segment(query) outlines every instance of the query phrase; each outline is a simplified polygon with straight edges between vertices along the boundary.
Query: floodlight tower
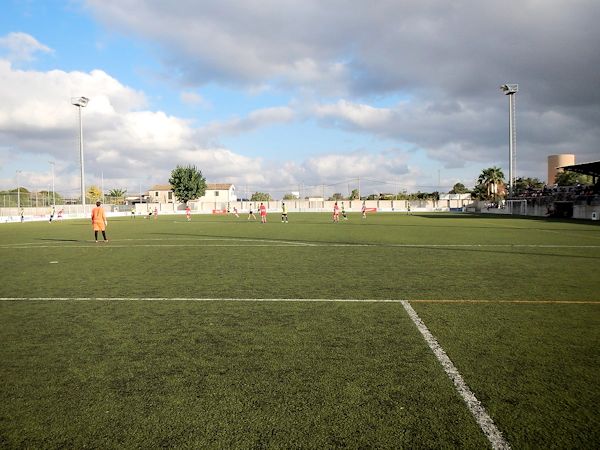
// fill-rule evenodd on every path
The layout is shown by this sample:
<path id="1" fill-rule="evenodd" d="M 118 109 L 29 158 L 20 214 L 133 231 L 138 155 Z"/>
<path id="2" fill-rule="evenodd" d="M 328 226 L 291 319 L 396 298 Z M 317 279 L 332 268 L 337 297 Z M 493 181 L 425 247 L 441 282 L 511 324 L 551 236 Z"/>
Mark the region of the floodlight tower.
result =
<path id="1" fill-rule="evenodd" d="M 81 185 L 81 197 L 84 217 L 85 215 L 85 193 L 84 170 L 83 141 L 82 118 L 81 108 L 87 106 L 89 99 L 85 97 L 79 97 L 77 98 L 72 98 L 71 101 L 72 105 L 78 107 L 79 123 L 79 136 L 80 158 Z"/>
<path id="2" fill-rule="evenodd" d="M 509 198 L 513 195 L 516 168 L 516 137 L 515 114 L 515 95 L 518 91 L 518 84 L 505 84 L 500 86 L 500 88 L 509 98 L 509 175 Z"/>
<path id="3" fill-rule="evenodd" d="M 20 200 L 20 182 L 19 175 L 20 175 L 22 171 L 21 170 L 17 170 L 16 172 L 17 188 L 17 206 L 18 214 L 20 214 L 20 207 L 21 209 Z"/>
<path id="4" fill-rule="evenodd" d="M 52 203 L 54 207 L 55 205 L 55 162 L 53 161 L 49 161 L 50 166 L 51 164 L 52 172 Z"/>

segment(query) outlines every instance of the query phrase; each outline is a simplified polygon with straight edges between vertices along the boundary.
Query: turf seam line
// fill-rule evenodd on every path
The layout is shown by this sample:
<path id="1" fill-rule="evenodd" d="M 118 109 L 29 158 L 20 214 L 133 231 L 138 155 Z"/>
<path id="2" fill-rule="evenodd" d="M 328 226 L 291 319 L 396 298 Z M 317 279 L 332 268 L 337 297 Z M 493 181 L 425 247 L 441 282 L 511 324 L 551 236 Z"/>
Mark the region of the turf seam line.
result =
<path id="1" fill-rule="evenodd" d="M 400 303 L 402 300 L 392 299 L 319 299 L 289 298 L 272 298 L 268 299 L 258 298 L 190 298 L 148 297 L 29 297 L 0 297 L 0 301 L 177 301 L 208 302 L 212 301 L 235 302 L 310 302 L 365 303 Z"/>
<path id="2" fill-rule="evenodd" d="M 455 366 L 435 338 L 430 332 L 408 301 L 401 301 L 402 305 L 423 336 L 428 345 L 441 364 L 447 375 L 455 385 L 455 387 L 490 443 L 493 449 L 504 450 L 510 449 L 510 445 L 505 439 L 481 403 L 467 385 Z"/>
<path id="3" fill-rule="evenodd" d="M 179 301 L 202 302 L 218 301 L 229 302 L 295 302 L 350 303 L 400 303 L 404 300 L 394 299 L 350 299 L 336 298 L 332 299 L 320 298 L 223 298 L 213 297 L 201 298 L 179 297 L 0 297 L 0 301 Z M 593 304 L 600 305 L 600 301 L 579 301 L 575 300 L 571 301 L 549 300 L 465 300 L 459 299 L 455 300 L 439 299 L 441 300 L 427 299 L 421 300 L 409 300 L 413 303 L 432 303 L 465 304 Z"/>

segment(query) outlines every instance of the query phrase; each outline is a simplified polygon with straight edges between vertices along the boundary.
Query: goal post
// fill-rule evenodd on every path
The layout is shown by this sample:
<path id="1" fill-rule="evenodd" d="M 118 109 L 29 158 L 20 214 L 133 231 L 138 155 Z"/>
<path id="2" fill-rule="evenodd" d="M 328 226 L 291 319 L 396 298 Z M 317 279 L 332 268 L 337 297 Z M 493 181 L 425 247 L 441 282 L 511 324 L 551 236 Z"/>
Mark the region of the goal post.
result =
<path id="1" fill-rule="evenodd" d="M 507 200 L 507 204 L 509 211 L 510 215 L 527 215 L 527 200 L 523 199 L 519 200 Z"/>

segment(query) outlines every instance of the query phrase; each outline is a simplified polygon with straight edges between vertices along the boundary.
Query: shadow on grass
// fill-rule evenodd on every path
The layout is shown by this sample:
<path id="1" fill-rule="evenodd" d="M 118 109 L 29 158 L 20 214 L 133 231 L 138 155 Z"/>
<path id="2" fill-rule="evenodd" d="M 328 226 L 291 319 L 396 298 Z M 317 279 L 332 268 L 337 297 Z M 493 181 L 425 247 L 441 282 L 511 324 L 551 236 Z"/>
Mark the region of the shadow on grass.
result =
<path id="1" fill-rule="evenodd" d="M 62 242 L 89 242 L 85 240 L 72 239 L 68 239 L 50 238 L 35 238 L 35 240 L 43 241 Z"/>
<path id="2" fill-rule="evenodd" d="M 590 259 L 595 260 L 600 259 L 600 256 L 594 256 L 557 253 L 528 252 L 520 250 L 515 251 L 512 249 L 522 249 L 522 246 L 499 248 L 482 244 L 482 247 L 469 247 L 471 248 L 449 246 L 447 247 L 442 246 L 422 244 L 404 244 L 382 243 L 364 243 L 353 241 L 308 241 L 306 240 L 248 236 L 244 237 L 234 237 L 225 235 L 207 234 L 177 233 L 165 233 L 157 232 L 151 234 L 160 235 L 194 237 L 220 238 L 239 242 L 250 240 L 267 242 L 298 243 L 297 248 L 308 247 L 312 244 L 317 247 L 321 244 L 346 246 L 351 247 L 361 247 L 382 248 L 392 250 L 423 250 L 453 252 L 463 252 L 482 253 L 506 255 L 539 256 L 548 257 Z"/>
<path id="3" fill-rule="evenodd" d="M 593 221 L 585 219 L 554 218 L 550 217 L 513 215 L 498 214 L 488 213 L 490 214 L 467 213 L 456 214 L 448 213 L 440 213 L 434 214 L 422 213 L 413 214 L 417 217 L 433 219 L 450 219 L 457 218 L 469 220 L 474 219 L 512 220 L 517 219 L 547 223 L 583 224 L 585 225 L 600 226 L 600 221 Z"/>

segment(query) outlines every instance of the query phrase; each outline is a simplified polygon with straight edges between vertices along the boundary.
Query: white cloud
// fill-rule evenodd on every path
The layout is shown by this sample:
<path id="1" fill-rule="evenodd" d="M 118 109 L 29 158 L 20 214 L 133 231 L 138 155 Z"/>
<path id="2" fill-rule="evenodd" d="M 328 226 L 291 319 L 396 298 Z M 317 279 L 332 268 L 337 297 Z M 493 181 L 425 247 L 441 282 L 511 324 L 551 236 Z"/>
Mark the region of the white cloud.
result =
<path id="1" fill-rule="evenodd" d="M 5 58 L 13 62 L 27 62 L 33 60 L 35 54 L 40 52 L 45 53 L 53 53 L 52 49 L 42 44 L 31 35 L 21 32 L 13 32 L 0 38 L 0 49 L 4 49 L 5 54 Z"/>
<path id="2" fill-rule="evenodd" d="M 195 92 L 191 91 L 185 91 L 180 93 L 180 97 L 181 101 L 185 104 L 207 108 L 211 107 L 210 102 L 206 100 L 203 96 Z"/>
<path id="3" fill-rule="evenodd" d="M 263 108 L 251 112 L 245 117 L 237 117 L 224 121 L 216 121 L 208 124 L 202 127 L 198 130 L 197 136 L 205 142 L 212 142 L 219 137 L 230 136 L 234 136 L 252 131 L 262 127 L 292 122 L 296 117 L 296 112 L 290 107 L 286 106 L 278 107 Z"/>

